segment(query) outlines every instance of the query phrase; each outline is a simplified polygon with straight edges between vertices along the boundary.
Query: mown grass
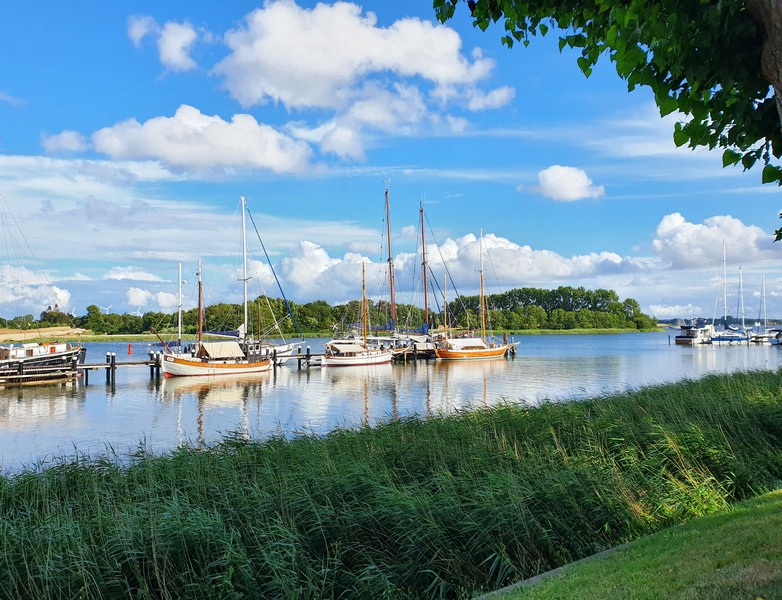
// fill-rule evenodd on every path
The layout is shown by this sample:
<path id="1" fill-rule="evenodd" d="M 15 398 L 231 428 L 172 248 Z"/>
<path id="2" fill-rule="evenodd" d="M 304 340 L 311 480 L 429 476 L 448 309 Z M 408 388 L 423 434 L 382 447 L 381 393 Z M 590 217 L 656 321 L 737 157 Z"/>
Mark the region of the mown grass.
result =
<path id="1" fill-rule="evenodd" d="M 616 545 L 721 510 L 733 502 L 771 490 L 782 477 L 782 394 L 780 373 L 758 372 L 659 386 L 593 400 L 528 407 L 511 404 L 425 420 L 410 418 L 369 429 L 336 431 L 328 436 L 249 442 L 233 436 L 208 449 L 182 448 L 167 456 L 151 456 L 142 451 L 127 461 L 109 457 L 77 458 L 0 479 L 0 598 L 464 598 L 518 581 Z"/>
<path id="2" fill-rule="evenodd" d="M 782 597 L 782 545 L 779 540 L 782 529 L 782 490 L 729 507 L 717 514 L 699 518 L 682 525 L 645 537 L 613 554 L 566 567 L 543 580 L 490 596 L 504 600 L 549 600 L 553 598 L 577 598 L 581 600 L 603 600 L 607 598 L 642 600 L 659 598 L 718 599 L 732 600 L 738 598 L 769 599 Z"/>

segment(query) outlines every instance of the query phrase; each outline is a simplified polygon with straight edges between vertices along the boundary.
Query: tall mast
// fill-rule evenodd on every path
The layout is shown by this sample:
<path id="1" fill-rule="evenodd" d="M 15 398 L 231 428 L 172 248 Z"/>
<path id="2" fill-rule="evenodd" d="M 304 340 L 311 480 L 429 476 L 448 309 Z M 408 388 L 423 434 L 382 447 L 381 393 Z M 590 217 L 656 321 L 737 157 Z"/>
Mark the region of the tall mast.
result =
<path id="1" fill-rule="evenodd" d="M 246 337 L 247 335 L 248 314 L 247 293 L 247 283 L 248 279 L 247 274 L 246 243 L 245 216 L 245 197 L 241 195 L 241 202 L 242 216 L 241 220 L 242 224 L 242 239 L 243 261 L 243 321 L 244 331 L 242 335 Z"/>
<path id="2" fill-rule="evenodd" d="M 728 314 L 727 297 L 727 278 L 726 255 L 726 243 L 727 242 L 723 241 L 723 296 L 724 318 L 724 326 L 727 330 L 728 324 L 727 318 Z"/>
<path id="3" fill-rule="evenodd" d="M 367 300 L 366 296 L 365 273 L 365 264 L 362 260 L 362 316 L 363 338 L 364 346 L 366 346 L 367 340 Z"/>
<path id="4" fill-rule="evenodd" d="M 183 306 L 182 297 L 182 265 L 180 261 L 178 268 L 178 345 L 181 350 L 182 342 L 182 304 Z"/>
<path id="5" fill-rule="evenodd" d="M 767 333 L 767 314 L 766 291 L 765 275 L 763 272 L 762 277 L 762 292 L 761 290 L 762 298 L 762 313 L 763 333 Z"/>
<path id="6" fill-rule="evenodd" d="M 485 303 L 484 292 L 484 278 L 483 255 L 483 245 L 482 230 L 480 230 L 479 250 L 480 260 L 480 306 L 481 328 L 481 336 L 484 340 L 486 337 Z"/>
<path id="7" fill-rule="evenodd" d="M 428 298 L 427 275 L 427 265 L 425 241 L 424 210 L 422 201 L 420 201 L 420 208 L 421 232 L 422 254 L 422 266 L 423 284 L 424 306 L 424 323 L 426 331 L 428 331 L 428 317 L 429 313 Z"/>
<path id="8" fill-rule="evenodd" d="M 746 329 L 745 324 L 745 312 L 743 292 L 743 284 L 742 269 L 740 265 L 739 270 L 739 309 L 741 316 L 741 322 L 742 332 Z"/>
<path id="9" fill-rule="evenodd" d="M 444 275 L 443 294 L 443 316 L 444 334 L 447 340 L 448 334 L 448 306 L 446 293 L 447 283 L 447 274 Z"/>
<path id="10" fill-rule="evenodd" d="M 393 264 L 393 257 L 391 239 L 390 212 L 389 199 L 389 189 L 390 179 L 386 181 L 385 198 L 385 203 L 387 230 L 388 264 L 391 311 L 391 318 L 393 322 L 394 329 L 396 329 L 397 319 L 395 296 L 395 288 Z"/>
<path id="11" fill-rule="evenodd" d="M 197 274 L 198 288 L 198 338 L 199 346 L 202 340 L 203 326 L 203 296 L 201 259 L 199 257 Z"/>

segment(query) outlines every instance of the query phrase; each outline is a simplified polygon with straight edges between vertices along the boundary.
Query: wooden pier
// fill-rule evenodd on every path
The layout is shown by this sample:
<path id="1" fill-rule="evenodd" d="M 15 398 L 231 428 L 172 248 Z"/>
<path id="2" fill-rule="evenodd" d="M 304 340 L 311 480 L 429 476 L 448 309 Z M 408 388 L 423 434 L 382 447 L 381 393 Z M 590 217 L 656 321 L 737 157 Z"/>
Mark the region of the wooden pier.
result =
<path id="1" fill-rule="evenodd" d="M 0 373 L 0 386 L 9 385 L 22 385 L 65 381 L 81 376 L 84 384 L 89 384 L 90 373 L 104 370 L 106 384 L 113 386 L 116 382 L 116 373 L 119 368 L 132 367 L 149 369 L 150 378 L 160 378 L 164 352 L 158 352 L 143 360 L 118 361 L 116 352 L 107 352 L 103 362 L 87 363 L 82 364 L 75 360 L 57 365 L 25 368 L 21 363 Z M 279 357 L 274 352 L 270 357 L 273 368 L 295 361 L 298 370 L 320 367 L 320 359 L 323 353 L 312 353 L 309 345 L 303 353 L 300 346 L 296 354 Z M 414 361 L 428 357 L 417 354 L 410 348 L 405 351 L 394 355 L 394 362 Z"/>

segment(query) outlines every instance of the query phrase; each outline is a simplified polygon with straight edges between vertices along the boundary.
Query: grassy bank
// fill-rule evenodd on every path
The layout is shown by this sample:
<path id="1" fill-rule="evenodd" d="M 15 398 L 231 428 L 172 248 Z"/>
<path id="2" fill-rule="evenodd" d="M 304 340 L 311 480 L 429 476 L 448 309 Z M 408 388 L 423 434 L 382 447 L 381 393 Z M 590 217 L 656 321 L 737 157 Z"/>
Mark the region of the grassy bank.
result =
<path id="1" fill-rule="evenodd" d="M 782 548 L 779 541 L 782 528 L 782 490 L 731 506 L 717 514 L 696 519 L 683 525 L 650 535 L 615 553 L 564 567 L 556 572 L 499 594 L 489 594 L 490 598 L 506 600 L 548 600 L 552 598 L 577 598 L 581 600 L 603 600 L 607 598 L 626 598 L 636 600 L 652 600 L 660 598 L 725 599 L 745 598 L 769 599 L 782 597 Z"/>
<path id="2" fill-rule="evenodd" d="M 782 399 L 779 372 L 717 376 L 587 401 L 528 408 L 510 405 L 427 420 L 406 419 L 370 429 L 337 431 L 327 437 L 250 443 L 230 438 L 208 450 L 183 448 L 164 458 L 140 454 L 123 467 L 111 458 L 67 461 L 44 470 L 0 479 L 0 596 L 13 598 L 110 597 L 155 598 L 456 598 L 492 590 L 653 532 L 725 509 L 730 503 L 772 489 L 782 477 Z"/>

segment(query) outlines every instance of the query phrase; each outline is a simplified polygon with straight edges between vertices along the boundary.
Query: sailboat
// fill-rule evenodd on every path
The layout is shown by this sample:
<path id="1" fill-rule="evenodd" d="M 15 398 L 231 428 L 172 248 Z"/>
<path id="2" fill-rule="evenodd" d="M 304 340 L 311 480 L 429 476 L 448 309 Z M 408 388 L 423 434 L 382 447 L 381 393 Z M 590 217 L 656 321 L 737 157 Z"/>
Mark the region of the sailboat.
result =
<path id="1" fill-rule="evenodd" d="M 374 365 L 389 364 L 393 356 L 390 348 L 369 346 L 367 342 L 367 305 L 365 271 L 364 263 L 362 261 L 362 326 L 363 334 L 362 339 L 334 339 L 326 343 L 326 351 L 321 358 L 320 367 L 327 367 L 370 366 Z"/>
<path id="2" fill-rule="evenodd" d="M 445 325 L 445 337 L 435 346 L 435 352 L 437 359 L 446 360 L 486 360 L 502 358 L 515 351 L 515 343 L 494 343 L 487 338 L 486 331 L 486 309 L 483 258 L 483 239 L 481 230 L 480 241 L 480 285 L 479 308 L 481 323 L 481 337 L 449 337 L 447 321 Z M 445 306 L 447 314 L 447 303 L 443 302 Z"/>
<path id="3" fill-rule="evenodd" d="M 723 241 L 722 278 L 723 308 L 723 329 L 715 331 L 712 335 L 712 343 L 745 343 L 749 341 L 749 336 L 745 328 L 744 321 L 743 292 L 743 282 L 741 268 L 739 268 L 739 311 L 742 315 L 742 327 L 740 328 L 728 324 L 727 291 L 727 272 L 726 243 Z M 716 321 L 716 313 L 712 321 Z"/>
<path id="4" fill-rule="evenodd" d="M 272 366 L 272 359 L 268 347 L 264 348 L 262 342 L 246 338 L 248 309 L 247 303 L 246 250 L 245 227 L 245 198 L 241 196 L 242 214 L 243 276 L 244 291 L 243 302 L 243 320 L 238 340 L 209 342 L 203 340 L 203 295 L 202 272 L 200 261 L 197 275 L 198 281 L 198 337 L 188 354 L 169 352 L 163 355 L 162 367 L 165 377 L 209 375 L 240 375 L 260 373 L 270 370 Z"/>

